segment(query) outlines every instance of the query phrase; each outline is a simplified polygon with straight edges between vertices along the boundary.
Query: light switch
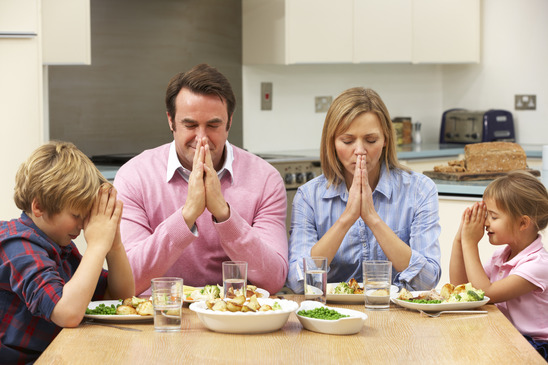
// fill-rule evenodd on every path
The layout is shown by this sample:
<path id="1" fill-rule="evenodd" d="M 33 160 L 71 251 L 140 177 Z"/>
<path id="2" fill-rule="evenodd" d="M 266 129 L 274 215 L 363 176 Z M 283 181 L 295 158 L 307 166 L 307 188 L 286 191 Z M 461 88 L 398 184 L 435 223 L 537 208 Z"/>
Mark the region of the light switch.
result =
<path id="1" fill-rule="evenodd" d="M 272 91 L 273 87 L 272 82 L 262 82 L 261 85 L 261 110 L 272 110 Z"/>

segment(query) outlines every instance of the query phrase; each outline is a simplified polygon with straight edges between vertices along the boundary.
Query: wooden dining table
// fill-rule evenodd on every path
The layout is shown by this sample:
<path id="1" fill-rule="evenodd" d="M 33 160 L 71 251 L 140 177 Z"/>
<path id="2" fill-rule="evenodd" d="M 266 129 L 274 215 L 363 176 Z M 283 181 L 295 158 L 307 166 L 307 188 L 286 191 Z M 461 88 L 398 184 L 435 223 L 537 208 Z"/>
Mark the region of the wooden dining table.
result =
<path id="1" fill-rule="evenodd" d="M 359 333 L 351 335 L 330 335 L 304 330 L 295 313 L 291 313 L 288 320 L 282 328 L 274 332 L 261 334 L 238 334 L 218 333 L 207 329 L 194 312 L 185 305 L 183 309 L 182 331 L 167 333 L 154 331 L 153 322 L 126 324 L 118 322 L 117 326 L 137 329 L 141 331 L 129 331 L 84 322 L 76 328 L 64 328 L 40 357 L 35 364 L 183 364 L 212 364 L 223 363 L 229 365 L 252 364 L 382 364 L 390 363 L 475 364 L 543 364 L 547 363 L 494 305 L 485 305 L 477 309 L 487 310 L 488 314 L 444 314 L 434 319 L 415 311 L 392 304 L 387 311 L 366 311 L 363 304 L 342 304 L 328 303 L 328 306 L 352 309 L 367 313 L 368 318 Z M 305 300 L 303 295 L 287 295 L 283 298 L 299 302 Z"/>

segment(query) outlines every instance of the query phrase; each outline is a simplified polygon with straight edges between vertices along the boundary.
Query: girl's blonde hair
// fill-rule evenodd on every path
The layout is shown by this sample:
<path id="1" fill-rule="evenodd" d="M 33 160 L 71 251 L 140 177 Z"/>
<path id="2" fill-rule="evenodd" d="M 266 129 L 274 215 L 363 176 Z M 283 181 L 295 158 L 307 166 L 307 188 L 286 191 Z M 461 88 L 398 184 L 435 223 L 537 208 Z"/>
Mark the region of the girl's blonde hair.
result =
<path id="1" fill-rule="evenodd" d="M 84 216 L 88 214 L 98 191 L 102 184 L 109 183 L 85 154 L 80 151 L 74 144 L 68 142 L 52 141 L 41 146 L 33 152 L 29 158 L 20 166 L 16 175 L 16 181 L 14 199 L 16 206 L 27 213 L 31 212 L 31 205 L 35 198 L 46 213 L 51 215 L 59 213 L 66 208 L 73 209 Z"/>
<path id="2" fill-rule="evenodd" d="M 512 171 L 506 175 L 498 178 L 488 185 L 483 195 L 483 200 L 490 199 L 494 200 L 498 208 L 510 216 L 513 220 L 517 220 L 523 216 L 528 216 L 536 226 L 538 231 L 544 230 L 548 224 L 548 193 L 546 187 L 535 177 L 531 174 L 525 171 Z"/>
<path id="3" fill-rule="evenodd" d="M 354 119 L 363 113 L 369 112 L 373 113 L 379 118 L 383 135 L 386 143 L 381 155 L 380 160 L 385 163 L 388 171 L 393 168 L 398 168 L 407 171 L 409 170 L 399 163 L 397 159 L 395 131 L 388 110 L 386 106 L 380 97 L 374 90 L 361 87 L 356 87 L 345 90 L 332 103 L 327 113 L 322 132 L 320 151 L 320 157 L 323 173 L 328 181 L 328 185 L 333 184 L 337 186 L 344 181 L 344 167 L 337 155 L 335 147 L 335 139 L 349 128 Z"/>

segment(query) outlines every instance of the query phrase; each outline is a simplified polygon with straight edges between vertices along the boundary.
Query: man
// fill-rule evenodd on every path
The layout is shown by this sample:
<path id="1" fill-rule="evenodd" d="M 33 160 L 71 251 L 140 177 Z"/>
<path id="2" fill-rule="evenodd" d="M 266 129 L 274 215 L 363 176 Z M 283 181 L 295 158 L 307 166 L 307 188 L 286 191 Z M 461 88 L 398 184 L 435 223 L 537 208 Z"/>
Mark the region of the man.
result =
<path id="1" fill-rule="evenodd" d="M 185 73 L 179 73 L 171 79 L 166 92 L 167 119 L 174 138 L 173 142 L 145 151 L 122 166 L 116 176 L 114 184 L 124 205 L 121 227 L 122 238 L 133 270 L 138 295 L 149 290 L 151 278 L 166 276 L 183 277 L 185 285 L 202 286 L 209 284 L 222 284 L 222 261 L 248 261 L 248 281 L 275 294 L 284 285 L 288 270 L 288 250 L 285 226 L 286 194 L 281 176 L 271 165 L 254 155 L 232 145 L 227 140 L 236 103 L 229 80 L 213 67 L 201 63 Z"/>

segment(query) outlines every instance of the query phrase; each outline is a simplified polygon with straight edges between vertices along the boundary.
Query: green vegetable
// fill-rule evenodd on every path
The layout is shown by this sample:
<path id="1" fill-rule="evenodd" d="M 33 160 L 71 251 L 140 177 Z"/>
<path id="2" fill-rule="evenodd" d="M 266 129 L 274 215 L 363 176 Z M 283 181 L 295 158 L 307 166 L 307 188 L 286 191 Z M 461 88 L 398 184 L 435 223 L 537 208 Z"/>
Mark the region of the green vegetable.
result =
<path id="1" fill-rule="evenodd" d="M 417 299 L 410 299 L 405 301 L 414 303 L 427 304 L 438 304 L 443 302 L 440 300 L 435 300 Z"/>
<path id="2" fill-rule="evenodd" d="M 201 294 L 208 296 L 211 300 L 212 299 L 220 298 L 220 288 L 216 285 L 207 285 L 201 290 Z"/>
<path id="3" fill-rule="evenodd" d="M 337 320 L 345 317 L 349 317 L 349 315 L 345 315 L 340 313 L 335 310 L 330 309 L 326 307 L 320 307 L 310 310 L 302 310 L 297 313 L 299 315 L 312 318 L 327 320 Z"/>
<path id="4" fill-rule="evenodd" d="M 114 315 L 116 314 L 116 310 L 119 305 L 121 305 L 121 303 L 120 303 L 116 305 L 112 304 L 109 306 L 107 306 L 103 303 L 102 303 L 93 309 L 87 308 L 85 314 L 96 315 Z"/>
<path id="5" fill-rule="evenodd" d="M 280 304 L 278 304 L 280 303 L 276 301 L 276 303 L 275 301 L 272 307 L 273 310 L 282 310 L 282 308 Z"/>
<path id="6" fill-rule="evenodd" d="M 484 299 L 484 292 L 481 290 L 475 290 L 477 291 L 472 290 L 468 290 L 467 293 L 468 297 L 468 301 L 480 301 Z"/>
<path id="7" fill-rule="evenodd" d="M 350 286 L 345 282 L 341 282 L 336 286 L 334 290 L 334 294 L 353 294 L 354 292 Z"/>

